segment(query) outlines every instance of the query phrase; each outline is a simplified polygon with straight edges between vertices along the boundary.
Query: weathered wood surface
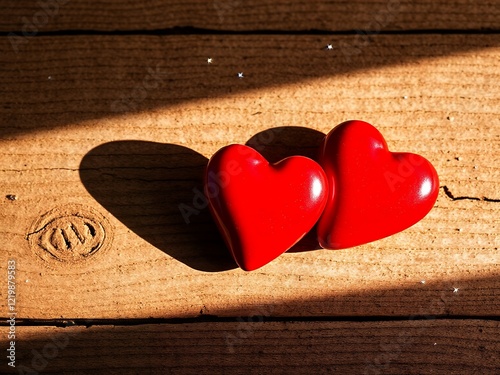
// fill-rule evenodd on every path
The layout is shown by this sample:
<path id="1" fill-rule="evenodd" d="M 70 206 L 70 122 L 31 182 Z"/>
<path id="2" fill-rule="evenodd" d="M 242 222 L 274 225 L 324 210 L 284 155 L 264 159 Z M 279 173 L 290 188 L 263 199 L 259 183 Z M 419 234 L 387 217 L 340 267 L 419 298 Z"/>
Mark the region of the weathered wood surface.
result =
<path id="1" fill-rule="evenodd" d="M 500 325 L 499 321 L 470 320 L 408 321 L 386 322 L 260 322 L 253 323 L 212 323 L 123 326 L 105 326 L 54 328 L 50 327 L 18 327 L 18 336 L 23 340 L 17 351 L 17 370 L 51 374 L 259 374 L 265 373 L 282 374 L 439 374 L 453 375 L 474 374 L 497 374 L 500 369 Z M 3 362 L 0 368 L 10 373 Z"/>
<path id="2" fill-rule="evenodd" d="M 40 37 L 25 43 L 15 55 L 8 40 L 2 40 L 0 58 L 0 193 L 0 233 L 2 240 L 0 267 L 5 270 L 8 258 L 17 259 L 18 318 L 106 318 L 191 317 L 203 314 L 222 316 L 408 316 L 412 314 L 451 316 L 498 316 L 500 281 L 500 206 L 499 35 L 377 35 L 363 45 L 353 36 L 247 36 L 92 36 Z M 428 158 L 437 167 L 442 187 L 436 206 L 424 220 L 401 234 L 367 245 L 343 251 L 315 251 L 288 253 L 256 272 L 246 273 L 236 268 L 226 253 L 206 209 L 186 224 L 178 208 L 180 202 L 192 206 L 206 160 L 223 145 L 249 142 L 271 159 L 291 153 L 312 155 L 319 138 L 339 122 L 356 117 L 375 124 L 385 136 L 391 150 L 417 152 Z M 66 261 L 68 241 L 74 247 L 80 243 L 69 225 L 83 225 L 77 218 L 83 215 L 104 226 L 103 249 L 80 263 Z M 40 216 L 57 207 L 66 219 L 46 226 Z M 59 261 L 49 257 L 40 245 L 59 249 Z M 348 54 L 323 48 L 328 41 L 338 48 L 351 48 Z M 303 243 L 299 250 L 318 248 L 313 241 Z M 87 237 L 91 232 L 81 226 L 79 234 Z M 0 309 L 5 312 L 5 298 L 1 298 Z M 244 71 L 245 78 L 237 79 L 238 71 Z M 61 228 L 73 237 L 64 239 Z"/>
<path id="3" fill-rule="evenodd" d="M 500 25 L 500 8 L 496 0 L 477 1 L 473 0 L 457 0 L 444 2 L 397 0 L 373 0 L 339 1 L 317 0 L 313 1 L 227 0 L 205 1 L 201 0 L 183 1 L 154 0 L 143 3 L 127 0 L 101 2 L 80 0 L 27 0 L 23 1 L 12 1 L 2 5 L 0 16 L 0 31 L 34 33 L 42 31 L 73 30 L 103 30 L 107 31 L 122 30 L 146 30 L 165 29 L 177 27 L 193 27 L 217 30 L 274 30 L 278 31 L 297 30 L 301 31 L 318 30 L 334 31 L 345 30 L 435 30 L 498 29 Z"/>
<path id="4" fill-rule="evenodd" d="M 0 141 L 0 269 L 5 276 L 8 259 L 16 260 L 16 371 L 59 374 L 208 374 L 287 373 L 322 374 L 498 374 L 500 370 L 499 312 L 500 276 L 500 85 L 500 9 L 495 1 L 458 0 L 450 2 L 366 1 L 150 1 L 146 3 L 118 0 L 102 2 L 26 0 L 1 5 L 0 19 Z M 311 235 L 293 250 L 256 272 L 246 273 L 234 267 L 196 190 L 201 188 L 200 177 L 208 158 L 219 148 L 230 143 L 249 143 L 272 161 L 293 153 L 313 156 L 319 139 L 339 122 L 354 118 L 370 121 L 384 133 L 391 150 L 417 152 L 428 158 L 438 170 L 442 187 L 436 206 L 424 220 L 402 233 L 374 243 L 343 251 L 312 250 L 318 247 Z M 0 289 L 0 326 L 9 315 L 6 286 Z M 178 204 L 194 206 L 200 213 L 184 220 Z M 8 349 L 6 326 L 0 328 L 1 351 Z M 4 354 L 0 373 L 11 372 Z"/>

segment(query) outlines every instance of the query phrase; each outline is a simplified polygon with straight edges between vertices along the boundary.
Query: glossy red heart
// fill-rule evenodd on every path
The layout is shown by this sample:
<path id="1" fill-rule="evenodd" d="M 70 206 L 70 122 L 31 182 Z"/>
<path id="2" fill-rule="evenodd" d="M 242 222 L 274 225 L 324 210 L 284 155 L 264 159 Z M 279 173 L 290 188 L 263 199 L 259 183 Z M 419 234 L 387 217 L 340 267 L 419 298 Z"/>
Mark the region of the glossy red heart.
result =
<path id="1" fill-rule="evenodd" d="M 230 145 L 219 150 L 209 161 L 205 177 L 205 191 L 212 214 L 235 260 L 242 269 L 250 271 L 263 266 L 277 257 L 297 243 L 315 224 L 323 211 L 327 198 L 326 176 L 317 162 L 302 156 L 292 156 L 272 164 L 252 148 L 241 145 Z"/>
<path id="2" fill-rule="evenodd" d="M 347 121 L 334 128 L 325 138 L 320 150 L 320 162 L 329 180 L 330 191 L 324 212 L 319 221 L 317 229 L 318 240 L 321 246 L 328 249 L 339 249 L 352 247 L 380 239 L 404 230 L 421 220 L 432 208 L 437 198 L 439 187 L 438 175 L 432 164 L 421 156 L 410 153 L 391 153 L 382 135 L 374 126 L 362 121 Z"/>

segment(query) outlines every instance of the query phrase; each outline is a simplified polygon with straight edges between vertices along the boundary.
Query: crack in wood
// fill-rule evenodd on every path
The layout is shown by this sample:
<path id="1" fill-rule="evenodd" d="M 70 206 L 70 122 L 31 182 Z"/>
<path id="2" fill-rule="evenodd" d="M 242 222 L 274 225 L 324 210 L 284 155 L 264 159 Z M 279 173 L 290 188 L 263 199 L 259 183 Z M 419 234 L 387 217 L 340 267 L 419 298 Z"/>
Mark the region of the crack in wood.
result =
<path id="1" fill-rule="evenodd" d="M 500 202 L 500 199 L 489 198 L 484 196 L 483 197 L 479 197 L 461 196 L 455 197 L 450 190 L 446 185 L 439 187 L 442 188 L 446 196 L 452 200 L 452 201 L 465 200 L 482 201 L 498 203 Z"/>

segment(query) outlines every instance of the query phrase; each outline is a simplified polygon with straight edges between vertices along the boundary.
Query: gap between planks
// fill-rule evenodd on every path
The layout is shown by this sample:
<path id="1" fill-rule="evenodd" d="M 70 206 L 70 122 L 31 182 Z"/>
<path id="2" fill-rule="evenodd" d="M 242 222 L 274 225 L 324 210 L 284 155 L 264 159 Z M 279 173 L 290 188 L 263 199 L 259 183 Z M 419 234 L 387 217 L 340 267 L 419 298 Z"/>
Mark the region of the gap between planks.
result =
<path id="1" fill-rule="evenodd" d="M 154 0 L 142 5 L 129 0 L 124 0 L 95 4 L 78 1 L 58 1 L 59 5 L 48 6 L 33 0 L 27 0 L 22 2 L 14 2 L 2 8 L 0 19 L 0 30 L 8 31 L 21 29 L 23 25 L 33 23 L 42 31 L 68 29 L 89 29 L 110 30 L 159 29 L 190 26 L 200 28 L 223 30 L 254 30 L 270 28 L 277 30 L 346 30 L 387 29 L 394 30 L 417 29 L 479 29 L 498 28 L 499 9 L 496 2 L 492 0 L 479 2 L 468 0 L 455 0 L 443 3 L 429 2 L 417 2 L 406 0 L 392 0 L 382 1 L 374 0 L 336 1 L 317 0 L 307 1 L 262 1 L 218 0 L 212 1 L 192 0 L 188 2 L 180 0 Z M 34 16 L 45 8 L 48 17 Z"/>

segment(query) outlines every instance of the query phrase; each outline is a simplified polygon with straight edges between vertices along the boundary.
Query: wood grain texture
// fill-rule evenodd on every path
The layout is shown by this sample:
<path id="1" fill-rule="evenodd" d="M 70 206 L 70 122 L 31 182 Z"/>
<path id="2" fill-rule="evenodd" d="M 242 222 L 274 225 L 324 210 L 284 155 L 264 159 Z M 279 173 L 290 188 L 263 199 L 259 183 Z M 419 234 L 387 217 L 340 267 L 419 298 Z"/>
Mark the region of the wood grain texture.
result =
<path id="1" fill-rule="evenodd" d="M 193 27 L 217 30 L 254 31 L 258 30 L 297 31 L 322 30 L 331 31 L 354 30 L 434 30 L 499 29 L 500 8 L 495 0 L 478 1 L 470 0 L 458 0 L 443 2 L 395 0 L 372 0 L 340 1 L 318 0 L 313 1 L 223 0 L 204 1 L 200 0 L 183 1 L 153 0 L 143 4 L 128 0 L 107 1 L 63 0 L 28 0 L 21 2 L 12 1 L 3 5 L 0 17 L 0 30 L 28 35 L 42 31 L 79 30 L 146 30 L 165 29 L 177 27 Z"/>
<path id="2" fill-rule="evenodd" d="M 16 54 L 12 54 L 7 40 L 1 44 L 0 171 L 0 232 L 4 251 L 0 252 L 0 268 L 5 269 L 9 257 L 17 260 L 19 318 L 113 318 L 189 317 L 207 314 L 222 316 L 408 316 L 412 314 L 450 316 L 498 316 L 500 281 L 499 224 L 500 200 L 499 35 L 472 35 L 376 36 L 362 47 L 352 35 L 332 38 L 334 45 L 356 48 L 360 52 L 347 55 L 326 50 L 323 36 L 248 36 L 125 36 L 45 37 L 30 41 Z M 187 225 L 179 210 L 179 203 L 196 208 L 196 189 L 201 187 L 200 177 L 208 157 L 225 144 L 248 142 L 272 160 L 293 153 L 313 156 L 319 138 L 337 124 L 352 117 L 374 123 L 386 137 L 391 150 L 419 152 L 436 166 L 442 187 L 436 206 L 422 222 L 395 236 L 346 251 L 292 251 L 252 274 L 234 268 L 203 203 Z M 83 207 L 105 216 L 108 249 L 78 264 L 39 259 L 29 240 L 45 232 L 44 243 L 62 247 L 79 239 L 60 237 L 61 228 L 70 231 L 71 221 L 59 223 L 58 232 L 46 232 L 50 226 L 33 227 L 33 223 L 55 207 L 78 211 Z M 317 249 L 311 237 L 295 250 Z M 245 78 L 237 79 L 238 71 L 245 72 Z M 0 307 L 6 312 L 3 298 Z"/>
<path id="3" fill-rule="evenodd" d="M 259 374 L 264 372 L 276 374 L 432 374 L 498 374 L 500 367 L 500 326 L 498 321 L 460 320 L 377 322 L 263 322 L 252 322 L 179 324 L 170 325 L 104 326 L 55 328 L 51 327 L 18 327 L 17 369 L 28 373 L 29 369 L 49 374 Z M 2 373 L 12 373 L 2 360 Z M 3 336 L 5 327 L 0 330 Z"/>

